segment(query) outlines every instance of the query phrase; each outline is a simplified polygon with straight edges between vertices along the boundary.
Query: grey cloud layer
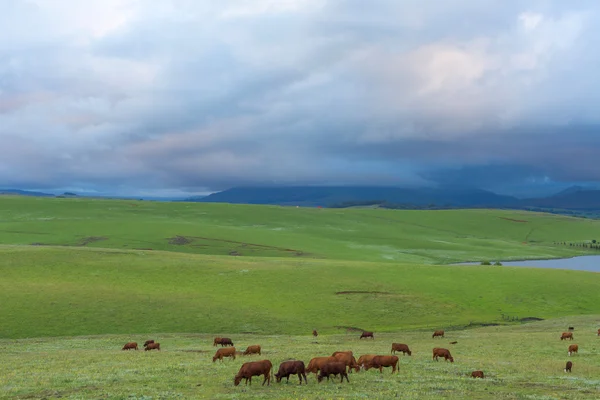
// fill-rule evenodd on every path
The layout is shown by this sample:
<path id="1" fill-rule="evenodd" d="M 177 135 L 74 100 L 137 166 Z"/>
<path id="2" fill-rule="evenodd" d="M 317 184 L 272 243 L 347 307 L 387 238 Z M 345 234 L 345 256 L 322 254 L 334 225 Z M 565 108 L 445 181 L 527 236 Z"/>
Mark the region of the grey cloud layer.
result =
<path id="1" fill-rule="evenodd" d="M 470 0 L 434 1 L 350 1 L 302 0 L 210 1 L 72 0 L 1 0 L 0 26 L 10 35 L 0 35 L 0 138 L 3 152 L 0 161 L 0 186 L 97 188 L 213 190 L 244 183 L 356 183 L 409 184 L 445 181 L 447 168 L 464 171 L 464 178 L 479 182 L 478 169 L 506 171 L 493 175 L 525 180 L 533 174 L 556 180 L 600 180 L 600 170 L 593 167 L 600 150 L 598 140 L 599 53 L 594 46 L 600 7 L 596 2 Z"/>

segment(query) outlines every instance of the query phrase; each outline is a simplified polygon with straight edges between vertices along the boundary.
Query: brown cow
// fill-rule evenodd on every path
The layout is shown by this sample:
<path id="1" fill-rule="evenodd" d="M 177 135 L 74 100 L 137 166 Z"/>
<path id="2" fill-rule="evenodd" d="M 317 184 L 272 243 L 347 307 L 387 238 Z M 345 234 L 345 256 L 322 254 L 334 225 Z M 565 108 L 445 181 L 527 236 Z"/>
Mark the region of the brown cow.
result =
<path id="1" fill-rule="evenodd" d="M 348 372 L 352 372 L 352 368 L 353 369 L 357 372 L 359 372 L 360 368 L 355 358 L 352 354 L 352 352 L 336 352 L 333 357 L 336 358 L 337 361 L 344 362 L 348 368 Z"/>
<path id="2" fill-rule="evenodd" d="M 332 357 L 334 357 L 338 354 L 348 354 L 353 355 L 353 352 L 351 351 L 337 351 L 332 354 Z"/>
<path id="3" fill-rule="evenodd" d="M 246 350 L 244 351 L 243 355 L 256 354 L 262 355 L 261 354 L 261 346 L 259 345 L 250 345 L 252 346 L 248 346 Z"/>
<path id="4" fill-rule="evenodd" d="M 600 336 L 600 329 L 598 329 L 598 334 L 596 335 Z"/>
<path id="5" fill-rule="evenodd" d="M 572 372 L 571 370 L 573 365 L 574 364 L 570 361 L 569 360 L 566 364 L 566 366 L 564 370 L 564 372 Z"/>
<path id="6" fill-rule="evenodd" d="M 226 346 L 235 346 L 230 338 L 221 338 L 220 343 L 221 347 Z"/>
<path id="7" fill-rule="evenodd" d="M 262 361 L 247 362 L 243 364 L 234 379 L 234 385 L 238 386 L 241 381 L 241 379 L 245 379 L 246 386 L 249 380 L 251 386 L 251 380 L 253 376 L 257 376 L 264 375 L 263 386 L 266 381 L 269 386 L 271 378 L 272 363 L 268 360 L 260 360 Z"/>
<path id="8" fill-rule="evenodd" d="M 434 348 L 433 351 L 433 360 L 439 361 L 437 357 L 443 357 L 446 361 L 450 360 L 450 362 L 454 363 L 454 360 L 450 353 L 448 349 L 440 348 Z"/>
<path id="9" fill-rule="evenodd" d="M 223 358 L 228 357 L 232 357 L 235 361 L 236 355 L 236 351 L 235 347 L 231 347 L 227 348 L 222 348 L 218 349 L 213 357 L 213 362 L 214 362 L 218 359 L 222 361 L 223 361 Z"/>
<path id="10" fill-rule="evenodd" d="M 307 367 L 306 368 L 306 372 L 309 373 L 315 373 L 315 375 L 317 375 L 320 369 L 325 363 L 330 362 L 335 362 L 337 361 L 335 357 L 315 357 L 310 360 L 310 361 Z"/>
<path id="11" fill-rule="evenodd" d="M 363 331 L 359 339 L 371 337 L 373 339 L 374 339 L 374 335 L 373 332 L 367 331 Z"/>
<path id="12" fill-rule="evenodd" d="M 384 367 L 392 367 L 392 374 L 397 371 L 398 367 L 399 358 L 395 355 L 391 356 L 385 355 L 378 355 L 374 357 L 369 363 L 365 365 L 365 371 L 371 368 L 375 368 L 379 369 L 380 373 L 382 373 Z"/>
<path id="13" fill-rule="evenodd" d="M 376 356 L 378 356 L 375 354 L 368 354 L 360 356 L 357 362 L 359 366 L 364 368 L 365 365 L 371 362 L 372 359 Z"/>
<path id="14" fill-rule="evenodd" d="M 330 375 L 335 375 L 340 374 L 341 378 L 341 382 L 343 382 L 344 376 L 349 384 L 349 379 L 346 370 L 346 364 L 342 362 L 328 362 L 321 367 L 320 372 L 318 376 L 318 382 L 320 383 L 325 376 L 329 380 Z"/>
<path id="15" fill-rule="evenodd" d="M 160 351 L 160 343 L 150 343 L 145 347 L 145 351 L 149 351 L 155 349 L 159 351 Z"/>
<path id="16" fill-rule="evenodd" d="M 219 337 L 215 337 L 213 342 L 213 346 L 218 346 L 216 345 L 221 344 L 221 338 Z"/>
<path id="17" fill-rule="evenodd" d="M 145 341 L 145 342 L 143 346 L 145 347 L 152 343 L 156 343 L 155 342 L 154 340 L 149 340 Z"/>
<path id="18" fill-rule="evenodd" d="M 401 352 L 404 354 L 408 354 L 410 357 L 412 353 L 409 348 L 406 344 L 394 343 L 392 343 L 392 346 L 391 353 L 395 354 L 397 352 Z"/>
<path id="19" fill-rule="evenodd" d="M 570 357 L 572 353 L 578 353 L 578 346 L 577 344 L 573 344 L 569 346 L 568 350 L 568 354 Z"/>
<path id="20" fill-rule="evenodd" d="M 319 336 L 318 335 L 317 330 L 313 330 L 312 335 L 315 337 Z"/>
<path id="21" fill-rule="evenodd" d="M 563 332 L 560 338 L 560 340 L 564 340 L 568 339 L 573 340 L 573 333 L 571 332 Z"/>
<path id="22" fill-rule="evenodd" d="M 444 337 L 444 330 L 437 330 L 433 333 L 432 338 L 434 338 L 438 336 L 442 338 Z"/>
<path id="23" fill-rule="evenodd" d="M 275 375 L 276 379 L 278 383 L 285 377 L 287 382 L 289 382 L 289 376 L 292 375 L 297 374 L 300 381 L 300 386 L 302 383 L 302 376 L 307 385 L 307 380 L 305 370 L 305 365 L 303 361 L 291 360 L 293 361 L 286 361 L 281 363 L 278 371 Z"/>
<path id="24" fill-rule="evenodd" d="M 133 349 L 138 350 L 138 344 L 135 342 L 128 342 L 130 343 L 126 343 L 123 347 L 122 350 L 128 350 Z"/>
<path id="25" fill-rule="evenodd" d="M 479 378 L 484 379 L 484 375 L 483 371 L 479 370 L 475 371 L 473 371 L 471 375 L 474 378 Z"/>

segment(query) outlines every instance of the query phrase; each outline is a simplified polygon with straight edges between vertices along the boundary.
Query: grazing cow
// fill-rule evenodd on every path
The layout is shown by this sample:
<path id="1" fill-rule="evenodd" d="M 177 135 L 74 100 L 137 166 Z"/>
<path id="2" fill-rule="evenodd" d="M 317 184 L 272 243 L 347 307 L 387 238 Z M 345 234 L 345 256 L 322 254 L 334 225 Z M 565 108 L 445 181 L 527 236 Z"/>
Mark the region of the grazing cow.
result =
<path id="1" fill-rule="evenodd" d="M 343 382 L 344 376 L 349 384 L 349 379 L 346 370 L 346 364 L 342 362 L 328 362 L 321 367 L 320 372 L 318 376 L 318 382 L 320 383 L 325 376 L 329 380 L 330 375 L 335 375 L 340 374 L 341 378 L 341 382 Z"/>
<path id="2" fill-rule="evenodd" d="M 444 337 L 444 330 L 437 330 L 433 333 L 432 338 L 434 338 L 438 336 L 442 338 Z"/>
<path id="3" fill-rule="evenodd" d="M 574 364 L 570 361 L 569 360 L 566 364 L 566 366 L 564 370 L 564 372 L 572 372 L 571 370 L 573 365 Z"/>
<path id="4" fill-rule="evenodd" d="M 251 380 L 253 376 L 257 376 L 264 375 L 263 386 L 267 381 L 267 385 L 270 385 L 271 377 L 272 363 L 268 360 L 260 360 L 262 361 L 246 362 L 241 366 L 239 371 L 236 375 L 234 379 L 234 385 L 238 386 L 241 381 L 241 379 L 245 379 L 245 384 L 247 385 L 249 380 L 251 386 Z"/>
<path id="5" fill-rule="evenodd" d="M 348 372 L 352 372 L 352 368 L 353 369 L 357 372 L 359 372 L 360 368 L 355 358 L 352 354 L 352 352 L 336 352 L 333 356 L 337 361 L 344 362 L 348 368 Z"/>
<path id="6" fill-rule="evenodd" d="M 477 370 L 478 371 L 473 371 L 471 375 L 474 378 L 479 378 L 484 379 L 484 375 L 483 371 Z"/>
<path id="7" fill-rule="evenodd" d="M 573 333 L 571 332 L 563 332 L 560 338 L 560 340 L 564 340 L 568 339 L 573 340 Z"/>
<path id="8" fill-rule="evenodd" d="M 328 362 L 335 362 L 337 361 L 335 357 L 315 357 L 310 360 L 310 361 L 307 367 L 306 368 L 306 372 L 309 373 L 315 373 L 315 377 L 317 375 L 321 367 Z"/>
<path id="9" fill-rule="evenodd" d="M 371 361 L 367 364 L 364 367 L 366 371 L 371 368 L 375 368 L 379 369 L 380 373 L 382 373 L 384 367 L 392 367 L 392 374 L 398 370 L 398 365 L 399 359 L 396 355 L 391 356 L 385 355 L 378 355 L 373 357 Z"/>
<path id="10" fill-rule="evenodd" d="M 600 336 L 600 329 L 598 329 L 598 331 L 597 335 Z"/>
<path id="11" fill-rule="evenodd" d="M 371 337 L 373 339 L 374 339 L 374 335 L 373 332 L 365 331 L 363 331 L 359 339 Z"/>
<path id="12" fill-rule="evenodd" d="M 279 384 L 280 380 L 285 377 L 287 382 L 289 382 L 289 375 L 298 375 L 300 382 L 300 386 L 302 383 L 302 376 L 307 385 L 307 380 L 305 370 L 305 365 L 303 361 L 294 361 L 286 361 L 281 363 L 278 371 L 275 375 L 276 380 Z"/>
<path id="13" fill-rule="evenodd" d="M 145 347 L 145 351 L 149 351 L 155 349 L 159 351 L 160 351 L 160 343 L 150 343 Z"/>
<path id="14" fill-rule="evenodd" d="M 222 361 L 223 361 L 223 358 L 228 357 L 232 357 L 235 361 L 236 355 L 236 351 L 235 347 L 230 347 L 226 348 L 222 348 L 218 349 L 213 357 L 213 362 L 214 362 L 218 359 Z"/>
<path id="15" fill-rule="evenodd" d="M 575 328 L 570 326 L 569 328 L 568 326 L 568 330 L 571 331 L 575 329 Z"/>
<path id="16" fill-rule="evenodd" d="M 348 354 L 353 355 L 353 352 L 351 351 L 337 351 L 332 354 L 332 357 L 334 357 L 338 354 Z"/>
<path id="17" fill-rule="evenodd" d="M 406 344 L 394 343 L 392 343 L 391 353 L 395 354 L 397 352 L 401 352 L 406 355 L 407 353 L 410 357 L 412 353 L 409 348 Z"/>
<path id="18" fill-rule="evenodd" d="M 259 345 L 250 345 L 252 346 L 248 346 L 246 350 L 244 351 L 243 355 L 256 354 L 262 355 L 261 354 L 261 346 Z"/>
<path id="19" fill-rule="evenodd" d="M 221 347 L 226 346 L 235 346 L 230 338 L 221 338 L 220 343 Z"/>
<path id="20" fill-rule="evenodd" d="M 360 367 L 364 368 L 365 365 L 370 363 L 373 358 L 377 356 L 376 354 L 367 354 L 359 357 L 357 363 Z"/>
<path id="21" fill-rule="evenodd" d="M 152 343 L 156 343 L 155 342 L 154 340 L 149 340 L 145 341 L 145 342 L 143 346 L 145 347 Z"/>
<path id="22" fill-rule="evenodd" d="M 318 335 L 317 330 L 313 330 L 312 335 L 315 337 L 319 336 Z"/>
<path id="23" fill-rule="evenodd" d="M 433 351 L 433 360 L 439 361 L 437 357 L 443 357 L 446 361 L 450 360 L 451 364 L 452 362 L 453 364 L 454 360 L 450 353 L 448 349 L 440 348 L 434 348 Z"/>
<path id="24" fill-rule="evenodd" d="M 122 350 L 128 350 L 133 349 L 138 350 L 138 344 L 135 342 L 128 342 L 130 343 L 126 343 L 123 347 Z"/>
<path id="25" fill-rule="evenodd" d="M 221 338 L 219 337 L 215 337 L 213 342 L 213 346 L 218 346 L 216 345 L 221 344 Z"/>
<path id="26" fill-rule="evenodd" d="M 570 357 L 572 353 L 578 353 L 578 346 L 577 344 L 573 344 L 569 346 L 568 350 L 568 354 Z"/>

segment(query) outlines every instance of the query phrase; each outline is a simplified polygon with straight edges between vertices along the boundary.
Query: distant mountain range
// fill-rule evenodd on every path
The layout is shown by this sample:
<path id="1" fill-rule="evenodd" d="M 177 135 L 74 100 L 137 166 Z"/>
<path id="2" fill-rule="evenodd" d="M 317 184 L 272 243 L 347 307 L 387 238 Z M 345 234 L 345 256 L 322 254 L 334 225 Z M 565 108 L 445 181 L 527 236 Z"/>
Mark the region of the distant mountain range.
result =
<path id="1" fill-rule="evenodd" d="M 551 196 L 542 198 L 519 199 L 513 196 L 501 195 L 483 189 L 450 186 L 446 187 L 432 188 L 364 187 L 366 186 L 323 187 L 297 186 L 295 187 L 238 187 L 215 193 L 202 198 L 194 197 L 186 199 L 186 201 L 208 202 L 219 202 L 241 204 L 258 204 L 339 207 L 344 207 L 357 205 L 382 204 L 391 208 L 412 208 L 410 206 L 436 208 L 460 208 L 475 207 L 498 208 L 549 208 L 583 210 L 600 210 L 600 190 L 591 190 L 576 186 L 569 188 Z"/>
<path id="2" fill-rule="evenodd" d="M 475 208 L 552 209 L 600 211 L 600 190 L 574 186 L 548 197 L 521 199 L 512 196 L 502 195 L 486 190 L 466 187 L 450 186 L 434 188 L 411 188 L 356 186 L 297 186 L 293 187 L 241 187 L 233 188 L 201 197 L 191 197 L 186 199 L 139 196 L 89 196 L 68 192 L 58 195 L 43 192 L 14 189 L 0 189 L 0 195 L 15 195 L 45 197 L 78 197 L 134 199 L 169 201 L 214 202 L 241 204 L 258 204 L 292 206 L 300 206 L 343 207 L 377 205 L 389 208 Z"/>

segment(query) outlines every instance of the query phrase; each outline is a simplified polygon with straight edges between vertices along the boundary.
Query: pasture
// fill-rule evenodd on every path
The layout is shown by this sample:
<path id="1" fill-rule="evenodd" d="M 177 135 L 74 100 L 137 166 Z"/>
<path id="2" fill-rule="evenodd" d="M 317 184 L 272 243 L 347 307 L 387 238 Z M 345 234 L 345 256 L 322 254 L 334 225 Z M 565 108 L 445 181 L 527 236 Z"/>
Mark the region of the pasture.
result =
<path id="1" fill-rule="evenodd" d="M 599 307 L 600 275 L 587 272 L 488 266 L 449 266 L 440 264 L 472 260 L 548 258 L 588 254 L 593 251 L 553 244 L 557 241 L 580 242 L 597 238 L 600 222 L 547 214 L 492 210 L 419 211 L 295 208 L 215 204 L 76 199 L 0 198 L 0 398 L 106 398 L 115 399 L 236 398 L 470 398 L 577 399 L 595 398 L 600 385 Z M 289 382 L 263 388 L 256 377 L 251 387 L 233 386 L 233 378 L 243 361 L 269 358 L 277 369 L 281 361 L 295 357 L 304 361 L 340 350 L 352 350 L 358 355 L 368 353 L 389 354 L 392 341 L 409 344 L 413 357 L 400 356 L 400 373 L 393 376 L 373 370 L 350 374 L 350 383 L 328 382 L 317 384 L 313 374 L 307 387 L 299 387 L 295 376 Z M 240 351 L 250 344 L 262 344 L 264 354 L 212 363 L 213 336 L 229 335 Z M 161 342 L 161 352 L 120 351 L 126 341 L 142 343 L 148 338 Z M 431 348 L 444 346 L 452 351 L 456 363 L 432 362 Z M 568 344 L 558 338 L 572 325 L 580 353 L 567 357 Z M 376 340 L 358 340 L 361 329 L 374 331 Z M 482 368 L 487 378 L 473 381 L 469 372 Z M 445 339 L 430 338 L 434 329 L 446 329 Z M 568 358 L 574 362 L 572 375 L 562 372 Z M 316 328 L 320 335 L 315 341 L 310 332 Z"/>
<path id="2" fill-rule="evenodd" d="M 454 210 L 424 211 L 369 209 L 326 209 L 244 205 L 85 199 L 36 198 L 0 196 L 0 244 L 55 245 L 79 247 L 158 250 L 213 255 L 332 259 L 338 260 L 400 262 L 423 264 L 441 264 L 465 261 L 531 259 L 567 257 L 591 252 L 578 248 L 554 245 L 553 242 L 599 240 L 600 221 L 547 214 L 496 210 Z"/>
<path id="3" fill-rule="evenodd" d="M 9 340 L 0 340 L 0 350 L 3 361 L 0 365 L 0 392 L 4 398 L 73 398 L 149 399 L 206 398 L 294 399 L 429 398 L 464 399 L 595 399 L 600 387 L 600 340 L 595 333 L 600 316 L 557 319 L 516 326 L 489 327 L 447 332 L 444 339 L 431 339 L 431 331 L 406 331 L 380 334 L 375 332 L 375 341 L 358 340 L 359 333 L 320 335 L 316 340 L 309 334 L 296 336 L 229 334 L 239 351 L 252 344 L 262 344 L 263 355 L 244 356 L 213 363 L 211 358 L 216 348 L 212 346 L 213 335 L 160 333 L 149 335 L 130 334 Z M 349 374 L 349 383 L 338 381 L 317 383 L 314 374 L 308 374 L 308 385 L 299 386 L 297 376 L 291 376 L 289 384 L 272 381 L 271 386 L 261 386 L 262 378 L 255 376 L 251 386 L 233 386 L 233 378 L 243 362 L 269 358 L 277 369 L 281 361 L 291 358 L 302 359 L 306 365 L 311 357 L 329 355 L 338 350 L 352 350 L 356 355 L 372 353 L 390 354 L 391 342 L 407 343 L 412 349 L 412 356 L 400 356 L 400 373 L 392 375 L 387 367 L 382 374 L 375 370 Z M 121 351 L 122 344 L 130 340 L 143 341 L 151 337 L 161 342 L 162 352 Z M 568 343 L 559 340 L 560 333 L 570 325 L 575 325 L 575 341 L 580 347 L 579 354 L 567 357 Z M 452 353 L 456 362 L 432 361 L 431 353 L 432 347 L 447 347 Z M 470 372 L 479 369 L 485 371 L 485 379 L 471 379 Z M 567 374 L 563 370 L 567 360 L 573 361 L 573 373 Z"/>

